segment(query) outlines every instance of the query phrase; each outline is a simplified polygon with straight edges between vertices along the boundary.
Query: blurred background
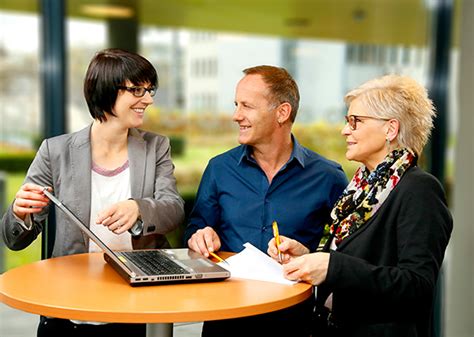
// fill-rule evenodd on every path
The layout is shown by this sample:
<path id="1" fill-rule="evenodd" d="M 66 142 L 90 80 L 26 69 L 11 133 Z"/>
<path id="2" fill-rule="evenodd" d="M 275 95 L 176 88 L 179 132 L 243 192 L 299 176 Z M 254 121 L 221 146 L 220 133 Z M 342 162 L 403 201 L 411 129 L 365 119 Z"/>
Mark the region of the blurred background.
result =
<path id="1" fill-rule="evenodd" d="M 464 296 L 474 291 L 474 250 L 470 245 L 474 235 L 470 211 L 474 205 L 472 196 L 474 163 L 472 129 L 474 125 L 472 114 L 474 82 L 473 45 L 474 0 L 114 0 L 0 0 L 0 200 L 1 214 L 12 201 L 42 139 L 63 133 L 77 131 L 92 122 L 83 97 L 82 86 L 86 67 L 96 51 L 109 47 L 119 47 L 138 52 L 151 61 L 158 71 L 159 87 L 154 106 L 148 109 L 144 128 L 170 137 L 179 190 L 186 202 L 187 212 L 191 208 L 201 175 L 209 159 L 237 145 L 237 126 L 232 121 L 234 90 L 244 68 L 262 64 L 284 66 L 294 77 L 300 88 L 301 102 L 294 130 L 295 135 L 303 145 L 342 164 L 349 179 L 357 166 L 345 159 L 345 140 L 340 134 L 346 109 L 342 98 L 346 92 L 371 78 L 389 73 L 397 73 L 412 76 L 427 87 L 438 111 L 432 140 L 420 159 L 421 164 L 444 184 L 455 219 L 455 228 L 440 278 L 435 316 L 437 336 L 474 337 L 474 296 Z M 47 257 L 54 237 L 40 238 L 24 251 L 12 252 L 0 243 L 0 272 Z M 175 247 L 182 246 L 181 228 L 168 236 Z M 6 311 L 0 311 L 0 323 L 5 324 Z"/>

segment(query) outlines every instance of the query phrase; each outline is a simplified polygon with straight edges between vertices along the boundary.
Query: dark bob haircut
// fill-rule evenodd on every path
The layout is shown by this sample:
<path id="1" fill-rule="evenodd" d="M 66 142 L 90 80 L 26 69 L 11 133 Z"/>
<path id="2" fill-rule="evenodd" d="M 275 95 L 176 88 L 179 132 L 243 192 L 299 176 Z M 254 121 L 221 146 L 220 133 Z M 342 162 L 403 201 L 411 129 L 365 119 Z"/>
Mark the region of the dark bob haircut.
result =
<path id="1" fill-rule="evenodd" d="M 87 70 L 84 82 L 84 94 L 91 116 L 96 119 L 102 122 L 106 121 L 106 117 L 105 112 L 115 116 L 113 110 L 117 97 L 119 86 L 124 86 L 127 80 L 137 86 L 149 83 L 157 89 L 158 85 L 158 78 L 156 70 L 148 60 L 138 54 L 119 49 L 105 49 L 97 53 L 91 61 Z"/>

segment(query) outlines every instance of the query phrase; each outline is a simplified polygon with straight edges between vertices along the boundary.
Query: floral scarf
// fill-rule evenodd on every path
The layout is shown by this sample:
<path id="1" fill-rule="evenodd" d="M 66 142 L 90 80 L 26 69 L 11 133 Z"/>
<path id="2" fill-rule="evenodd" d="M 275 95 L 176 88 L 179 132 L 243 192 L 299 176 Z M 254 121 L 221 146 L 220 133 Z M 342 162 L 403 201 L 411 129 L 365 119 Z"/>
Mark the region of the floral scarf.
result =
<path id="1" fill-rule="evenodd" d="M 365 224 L 377 211 L 395 187 L 407 169 L 416 164 L 416 156 L 406 148 L 394 150 L 387 155 L 374 171 L 370 172 L 365 166 L 361 166 L 356 172 L 353 178 L 336 203 L 331 213 L 331 217 L 333 221 L 326 233 L 330 237 L 323 238 L 320 247 L 329 241 L 324 250 L 328 250 L 333 237 L 337 246 L 346 238 L 355 232 Z"/>

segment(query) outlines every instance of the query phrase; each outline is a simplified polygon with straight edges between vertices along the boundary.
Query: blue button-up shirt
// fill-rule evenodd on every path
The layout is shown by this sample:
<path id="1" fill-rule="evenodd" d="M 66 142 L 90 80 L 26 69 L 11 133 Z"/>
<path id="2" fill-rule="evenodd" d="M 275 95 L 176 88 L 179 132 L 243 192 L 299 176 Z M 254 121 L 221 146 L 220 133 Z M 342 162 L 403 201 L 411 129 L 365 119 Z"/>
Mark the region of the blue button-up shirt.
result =
<path id="1" fill-rule="evenodd" d="M 280 234 L 298 240 L 314 252 L 321 238 L 324 225 L 330 221 L 330 211 L 347 184 L 347 179 L 340 165 L 325 158 L 301 146 L 293 136 L 294 147 L 290 158 L 275 176 L 270 184 L 264 172 L 252 156 L 252 147 L 241 145 L 211 159 L 203 175 L 198 191 L 195 204 L 185 232 L 185 243 L 199 229 L 209 226 L 213 227 L 219 236 L 224 251 L 239 252 L 244 248 L 242 244 L 249 242 L 263 251 L 267 251 L 268 243 L 273 236 L 272 222 L 277 221 Z"/>

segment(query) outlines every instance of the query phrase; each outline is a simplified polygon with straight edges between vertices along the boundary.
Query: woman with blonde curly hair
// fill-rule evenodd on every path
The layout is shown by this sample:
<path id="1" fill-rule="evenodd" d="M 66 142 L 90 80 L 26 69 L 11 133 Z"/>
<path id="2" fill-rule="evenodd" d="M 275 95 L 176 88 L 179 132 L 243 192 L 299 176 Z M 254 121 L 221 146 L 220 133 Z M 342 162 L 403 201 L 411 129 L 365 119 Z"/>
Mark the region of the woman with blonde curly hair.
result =
<path id="1" fill-rule="evenodd" d="M 445 195 L 441 185 L 435 178 L 418 167 L 417 160 L 429 138 L 433 126 L 434 108 L 425 88 L 409 77 L 394 75 L 389 75 L 369 81 L 345 95 L 345 101 L 349 108 L 346 118 L 347 123 L 342 131 L 347 143 L 346 158 L 362 164 L 332 210 L 331 216 L 333 221 L 328 236 L 321 246 L 321 251 L 310 254 L 307 248 L 295 240 L 285 237 L 281 238 L 280 251 L 284 253 L 284 269 L 286 277 L 293 280 L 301 280 L 318 286 L 313 335 L 320 337 L 329 336 L 433 336 L 431 318 L 436 282 L 452 229 L 452 218 L 446 204 Z M 279 253 L 273 239 L 269 244 L 268 253 L 276 259 Z"/>

